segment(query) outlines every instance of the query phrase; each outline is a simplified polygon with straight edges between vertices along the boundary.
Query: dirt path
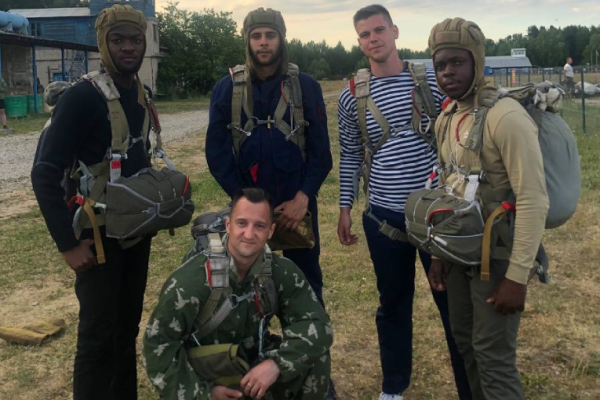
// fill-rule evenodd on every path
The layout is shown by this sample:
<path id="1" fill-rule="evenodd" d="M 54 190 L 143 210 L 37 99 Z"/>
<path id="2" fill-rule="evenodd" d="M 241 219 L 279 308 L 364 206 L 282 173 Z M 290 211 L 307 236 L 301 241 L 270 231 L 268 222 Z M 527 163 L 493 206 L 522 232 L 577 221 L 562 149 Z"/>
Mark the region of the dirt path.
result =
<path id="1" fill-rule="evenodd" d="M 6 218 L 26 211 L 35 205 L 35 200 L 31 193 L 30 173 L 40 133 L 26 135 L 22 134 L 0 137 L 0 146 L 2 153 L 0 160 L 0 218 Z M 178 143 L 195 134 L 206 129 L 208 122 L 208 110 L 203 110 L 161 116 L 161 124 L 163 128 L 163 140 L 164 146 L 168 152 L 169 145 Z"/>

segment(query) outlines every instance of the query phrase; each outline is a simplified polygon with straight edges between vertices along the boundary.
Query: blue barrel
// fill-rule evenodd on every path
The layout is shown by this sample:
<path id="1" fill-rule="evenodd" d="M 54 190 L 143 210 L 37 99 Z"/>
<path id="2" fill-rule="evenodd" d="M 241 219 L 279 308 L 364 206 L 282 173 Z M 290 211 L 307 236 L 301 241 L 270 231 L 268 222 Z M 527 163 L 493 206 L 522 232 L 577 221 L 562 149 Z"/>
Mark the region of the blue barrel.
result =
<path id="1" fill-rule="evenodd" d="M 28 103 L 26 95 L 17 95 L 13 96 L 5 96 L 5 110 L 8 117 L 20 117 L 27 116 L 28 112 Z"/>

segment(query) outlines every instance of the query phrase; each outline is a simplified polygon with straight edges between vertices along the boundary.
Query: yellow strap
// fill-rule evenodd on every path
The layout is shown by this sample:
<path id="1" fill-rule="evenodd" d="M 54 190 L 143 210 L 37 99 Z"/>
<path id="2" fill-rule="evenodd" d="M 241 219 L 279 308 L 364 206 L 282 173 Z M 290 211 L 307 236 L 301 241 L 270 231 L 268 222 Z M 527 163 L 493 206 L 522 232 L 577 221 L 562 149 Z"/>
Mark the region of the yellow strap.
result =
<path id="1" fill-rule="evenodd" d="M 94 237 L 94 243 L 96 247 L 97 260 L 99 264 L 105 264 L 106 260 L 102 240 L 100 233 L 99 228 L 93 208 L 92 208 L 94 201 L 88 198 L 84 203 L 83 208 L 92 224 L 92 226 Z"/>
<path id="2" fill-rule="evenodd" d="M 508 211 L 502 206 L 500 206 L 494 210 L 487 219 L 484 226 L 484 230 L 482 246 L 481 278 L 482 281 L 489 281 L 490 277 L 490 268 L 491 236 L 492 229 L 496 218 L 501 217 Z"/>

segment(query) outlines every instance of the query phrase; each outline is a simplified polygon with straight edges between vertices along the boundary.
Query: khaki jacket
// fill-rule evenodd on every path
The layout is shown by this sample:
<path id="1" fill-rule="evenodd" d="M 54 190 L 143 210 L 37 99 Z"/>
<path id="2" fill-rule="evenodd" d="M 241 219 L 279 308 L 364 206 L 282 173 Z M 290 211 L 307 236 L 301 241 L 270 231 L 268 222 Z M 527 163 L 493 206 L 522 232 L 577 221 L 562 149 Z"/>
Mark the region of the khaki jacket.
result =
<path id="1" fill-rule="evenodd" d="M 483 146 L 480 159 L 488 181 L 494 189 L 512 189 L 516 199 L 516 213 L 513 247 L 506 278 L 525 285 L 537 253 L 544 229 L 549 203 L 546 188 L 542 156 L 538 141 L 538 129 L 534 122 L 523 108 L 513 99 L 503 98 L 488 112 L 483 135 Z M 439 156 L 441 165 L 456 163 L 461 170 L 465 168 L 468 151 L 459 145 L 456 138 L 457 126 L 462 119 L 458 131 L 459 140 L 464 143 L 474 124 L 474 115 L 464 115 L 473 112 L 474 107 L 474 95 L 463 101 L 450 103 L 436 122 L 437 140 L 440 145 Z M 454 186 L 454 193 L 459 196 L 464 196 L 466 185 L 461 176 L 454 170 L 441 185 Z M 446 125 L 447 118 L 451 118 L 450 124 Z M 446 131 L 442 131 L 444 126 L 448 127 Z"/>

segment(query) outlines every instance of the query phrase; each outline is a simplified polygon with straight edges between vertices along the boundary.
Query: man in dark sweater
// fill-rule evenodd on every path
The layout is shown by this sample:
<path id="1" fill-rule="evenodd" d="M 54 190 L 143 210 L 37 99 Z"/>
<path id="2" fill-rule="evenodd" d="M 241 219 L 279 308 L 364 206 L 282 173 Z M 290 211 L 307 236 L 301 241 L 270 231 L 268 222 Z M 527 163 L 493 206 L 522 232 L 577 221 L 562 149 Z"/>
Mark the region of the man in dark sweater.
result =
<path id="1" fill-rule="evenodd" d="M 136 343 L 146 283 L 151 241 L 150 237 L 139 238 L 134 245 L 126 245 L 114 239 L 107 238 L 101 226 L 101 236 L 107 261 L 99 266 L 91 229 L 84 229 L 78 238 L 75 233 L 61 183 L 64 171 L 77 162 L 90 166 L 104 162 L 110 153 L 112 135 L 107 102 L 93 82 L 84 80 L 66 91 L 54 109 L 51 123 L 40 140 L 31 176 L 34 190 L 49 231 L 66 263 L 76 274 L 75 291 L 80 304 L 78 335 L 73 384 L 74 400 L 113 399 L 137 399 L 136 360 Z M 111 78 L 120 97 L 119 102 L 123 109 L 130 135 L 129 146 L 121 162 L 121 176 L 128 177 L 149 166 L 146 140 L 142 140 L 145 121 L 149 117 L 139 81 L 136 77 L 144 58 L 146 23 L 143 14 L 128 6 L 116 5 L 101 12 L 96 24 L 101 59 L 106 79 Z"/>

